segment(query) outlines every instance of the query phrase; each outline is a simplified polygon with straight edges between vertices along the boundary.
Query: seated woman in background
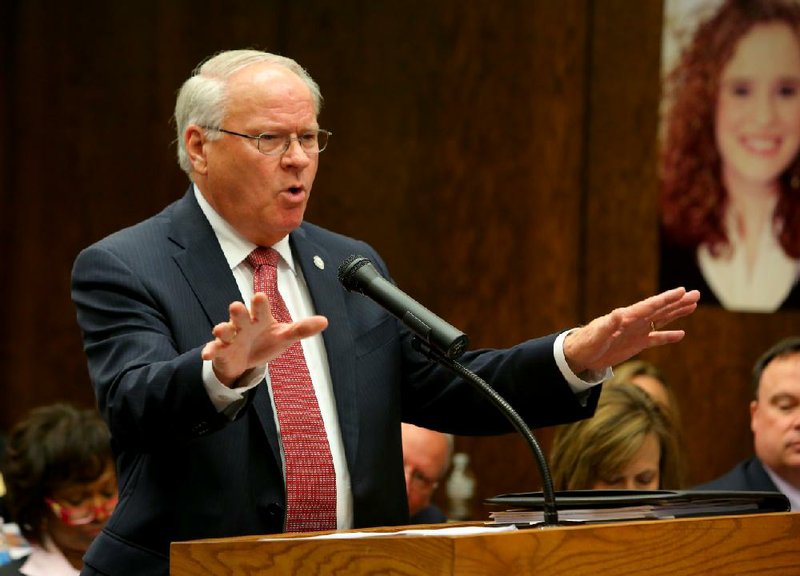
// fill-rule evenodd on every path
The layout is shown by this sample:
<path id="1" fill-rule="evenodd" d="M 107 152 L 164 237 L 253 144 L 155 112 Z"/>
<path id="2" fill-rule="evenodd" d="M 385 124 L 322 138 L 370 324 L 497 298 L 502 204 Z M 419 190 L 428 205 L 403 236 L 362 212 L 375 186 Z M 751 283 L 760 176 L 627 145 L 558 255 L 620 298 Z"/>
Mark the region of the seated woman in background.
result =
<path id="1" fill-rule="evenodd" d="M 651 363 L 641 359 L 633 359 L 613 367 L 613 376 L 606 381 L 605 385 L 620 383 L 633 383 L 649 394 L 656 402 L 669 409 L 676 424 L 679 422 L 679 409 L 673 389 L 668 384 L 661 370 Z"/>
<path id="2" fill-rule="evenodd" d="M 64 403 L 33 409 L 9 434 L 3 471 L 7 492 L 7 503 L 13 519 L 20 527 L 22 534 L 31 544 L 31 555 L 0 568 L 0 575 L 51 576 L 73 576 L 78 574 L 83 566 L 82 557 L 95 537 L 103 528 L 117 501 L 117 482 L 110 445 L 110 436 L 105 423 L 95 411 L 78 409 Z"/>
<path id="3" fill-rule="evenodd" d="M 600 396 L 595 415 L 591 418 L 559 427 L 555 435 L 550 463 L 553 483 L 556 490 L 614 489 L 647 490 L 677 488 L 679 481 L 677 467 L 678 449 L 674 425 L 669 413 L 661 408 L 648 394 L 634 384 L 621 382 L 604 388 Z"/>
<path id="4" fill-rule="evenodd" d="M 639 359 L 633 359 L 613 367 L 613 376 L 604 383 L 605 388 L 621 383 L 632 383 L 648 393 L 653 400 L 665 409 L 669 411 L 676 437 L 677 451 L 676 457 L 677 483 L 670 488 L 685 488 L 687 471 L 685 443 L 683 437 L 683 430 L 678 402 L 675 393 L 674 388 L 670 386 L 663 373 L 658 367 L 647 361 Z"/>

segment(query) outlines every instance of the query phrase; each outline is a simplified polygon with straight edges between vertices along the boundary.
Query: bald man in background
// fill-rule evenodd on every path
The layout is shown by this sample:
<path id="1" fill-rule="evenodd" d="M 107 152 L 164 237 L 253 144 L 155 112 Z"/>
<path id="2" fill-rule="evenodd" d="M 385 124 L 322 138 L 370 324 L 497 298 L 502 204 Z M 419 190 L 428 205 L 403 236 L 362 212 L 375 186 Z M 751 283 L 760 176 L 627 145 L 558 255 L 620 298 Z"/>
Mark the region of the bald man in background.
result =
<path id="1" fill-rule="evenodd" d="M 449 469 L 453 448 L 453 436 L 410 424 L 402 423 L 402 440 L 403 456 L 410 520 L 412 524 L 446 523 L 447 518 L 441 510 L 431 503 L 432 495 Z"/>

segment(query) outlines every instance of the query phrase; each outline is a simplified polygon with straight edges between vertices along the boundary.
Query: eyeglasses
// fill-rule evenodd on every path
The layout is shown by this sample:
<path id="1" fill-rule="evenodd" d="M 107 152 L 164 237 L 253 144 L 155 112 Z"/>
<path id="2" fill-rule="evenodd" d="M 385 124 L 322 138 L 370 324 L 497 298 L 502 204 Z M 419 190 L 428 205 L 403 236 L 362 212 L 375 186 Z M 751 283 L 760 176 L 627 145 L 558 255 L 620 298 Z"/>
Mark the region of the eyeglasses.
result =
<path id="1" fill-rule="evenodd" d="M 280 156 L 288 150 L 292 141 L 296 140 L 306 154 L 318 154 L 325 149 L 332 132 L 323 129 L 309 130 L 297 136 L 279 133 L 263 133 L 256 135 L 249 135 L 221 128 L 222 127 L 202 126 L 207 130 L 211 130 L 239 137 L 256 140 L 258 152 L 268 156 Z"/>
<path id="2" fill-rule="evenodd" d="M 118 497 L 116 494 L 107 498 L 103 498 L 99 505 L 95 504 L 94 500 L 90 500 L 77 506 L 72 506 L 57 502 L 49 498 L 45 498 L 45 501 L 53 513 L 65 524 L 69 526 L 76 526 L 89 524 L 96 520 L 100 515 L 110 515 L 113 511 L 118 501 Z"/>
<path id="3" fill-rule="evenodd" d="M 418 470 L 413 468 L 410 472 L 406 468 L 407 475 L 410 485 L 418 491 L 427 492 L 433 491 L 438 487 L 439 481 L 428 477 Z"/>

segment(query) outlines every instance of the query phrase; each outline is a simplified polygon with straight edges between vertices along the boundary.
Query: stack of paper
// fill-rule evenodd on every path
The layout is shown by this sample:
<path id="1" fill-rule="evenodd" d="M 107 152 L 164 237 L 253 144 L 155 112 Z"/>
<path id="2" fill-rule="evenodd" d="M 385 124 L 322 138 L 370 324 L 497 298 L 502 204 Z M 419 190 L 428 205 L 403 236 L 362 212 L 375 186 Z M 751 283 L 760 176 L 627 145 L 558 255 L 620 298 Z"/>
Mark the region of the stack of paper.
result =
<path id="1" fill-rule="evenodd" d="M 559 521 L 583 523 L 725 515 L 788 511 L 790 506 L 787 498 L 782 493 L 770 492 L 669 491 L 587 490 L 556 492 L 556 505 Z M 499 495 L 486 501 L 490 504 L 506 506 L 507 510 L 490 513 L 493 524 L 531 525 L 544 522 L 544 498 L 541 492 Z"/>

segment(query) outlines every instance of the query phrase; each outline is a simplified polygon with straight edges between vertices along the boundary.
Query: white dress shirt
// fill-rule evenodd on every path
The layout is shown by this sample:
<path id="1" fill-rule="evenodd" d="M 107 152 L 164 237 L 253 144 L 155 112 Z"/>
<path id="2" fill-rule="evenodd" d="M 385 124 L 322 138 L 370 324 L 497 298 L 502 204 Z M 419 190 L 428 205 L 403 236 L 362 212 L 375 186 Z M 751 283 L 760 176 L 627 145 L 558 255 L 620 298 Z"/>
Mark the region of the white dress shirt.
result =
<path id="1" fill-rule="evenodd" d="M 346 461 L 327 359 L 321 334 L 300 340 L 328 438 L 336 477 L 337 495 L 337 528 L 344 529 L 352 527 L 352 495 L 349 472 Z M 245 239 L 210 206 L 195 186 L 195 195 L 202 211 L 210 222 L 233 274 L 245 304 L 249 307 L 254 292 L 253 285 L 254 270 L 246 261 L 247 256 L 258 246 Z M 295 265 L 287 236 L 272 247 L 281 255 L 278 264 L 278 288 L 293 319 L 305 318 L 315 314 L 310 295 L 300 268 Z M 234 389 L 227 388 L 216 378 L 210 361 L 205 361 L 203 369 L 204 383 L 214 404 L 220 412 L 233 402 L 242 398 L 243 393 L 266 379 L 271 399 L 272 393 L 267 365 L 252 371 L 241 385 Z M 276 428 L 280 433 L 280 426 L 276 415 L 274 415 Z M 285 461 L 281 444 L 281 459 Z"/>
<path id="2" fill-rule="evenodd" d="M 800 511 L 800 490 L 787 482 L 781 477 L 762 462 L 763 467 L 774 483 L 780 492 L 784 494 L 788 498 L 791 507 L 790 510 L 794 512 Z"/>
<path id="3" fill-rule="evenodd" d="M 758 245 L 752 269 L 748 269 L 744 240 L 739 232 L 733 216 L 729 214 L 726 218 L 726 227 L 730 243 L 730 254 L 712 256 L 707 246 L 701 245 L 697 250 L 698 265 L 705 279 L 723 307 L 729 310 L 749 312 L 773 312 L 778 309 L 789 294 L 800 273 L 800 262 L 787 256 L 777 239 L 773 226 L 764 226 L 758 241 Z"/>

